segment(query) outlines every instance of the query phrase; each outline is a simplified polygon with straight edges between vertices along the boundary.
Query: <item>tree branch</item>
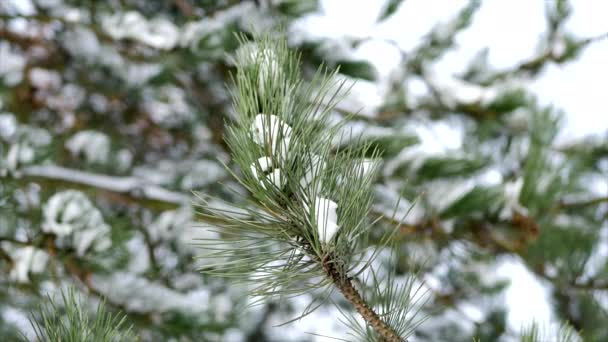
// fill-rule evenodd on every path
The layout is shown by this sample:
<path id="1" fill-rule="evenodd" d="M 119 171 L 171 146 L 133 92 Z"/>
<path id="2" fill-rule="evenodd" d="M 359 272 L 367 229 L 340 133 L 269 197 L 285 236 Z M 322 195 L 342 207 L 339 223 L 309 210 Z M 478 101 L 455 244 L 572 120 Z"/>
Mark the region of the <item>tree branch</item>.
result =
<path id="1" fill-rule="evenodd" d="M 602 203 L 608 203 L 608 196 L 606 197 L 600 197 L 594 198 L 587 200 L 575 202 L 560 202 L 558 205 L 558 209 L 574 209 L 583 207 L 592 206 L 598 205 Z"/>
<path id="2" fill-rule="evenodd" d="M 180 11 L 184 16 L 189 18 L 194 16 L 194 9 L 190 3 L 186 0 L 175 0 L 173 1 L 175 5 Z"/>
<path id="3" fill-rule="evenodd" d="M 336 268 L 336 264 L 329 255 L 323 262 L 323 266 L 327 274 L 332 280 L 335 285 L 349 302 L 353 305 L 356 310 L 362 317 L 374 330 L 381 338 L 384 342 L 402 342 L 404 341 L 390 325 L 385 322 L 368 304 L 362 297 L 358 290 L 354 286 L 350 277 L 346 276 Z"/>
<path id="4" fill-rule="evenodd" d="M 32 166 L 26 167 L 20 170 L 20 174 L 30 177 L 37 177 L 82 185 L 89 186 L 117 193 L 125 194 L 131 197 L 140 198 L 178 205 L 189 203 L 190 197 L 182 193 L 170 191 L 154 184 L 151 184 L 135 177 L 117 177 L 91 173 L 83 171 L 70 169 L 55 165 L 43 165 L 39 166 Z"/>

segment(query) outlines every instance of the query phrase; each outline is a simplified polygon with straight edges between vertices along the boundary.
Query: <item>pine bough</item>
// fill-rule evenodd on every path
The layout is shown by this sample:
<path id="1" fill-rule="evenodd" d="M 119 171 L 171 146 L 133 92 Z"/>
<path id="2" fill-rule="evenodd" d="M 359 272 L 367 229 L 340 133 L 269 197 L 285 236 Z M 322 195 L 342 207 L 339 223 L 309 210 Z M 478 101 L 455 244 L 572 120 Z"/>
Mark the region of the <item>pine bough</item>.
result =
<path id="1" fill-rule="evenodd" d="M 336 81 L 335 75 L 321 67 L 306 82 L 301 74 L 299 56 L 289 49 L 284 37 L 256 36 L 253 43 L 241 38 L 242 46 L 237 53 L 233 95 L 236 118 L 227 129 L 225 138 L 240 173 L 233 172 L 233 176 L 251 193 L 253 199 L 235 209 L 215 208 L 208 199 L 201 196 L 200 214 L 205 221 L 215 223 L 222 240 L 202 240 L 197 243 L 206 250 L 204 272 L 229 278 L 236 284 L 243 284 L 256 304 L 270 298 L 281 299 L 312 292 L 316 298 L 299 317 L 307 315 L 324 302 L 332 301 L 330 294 L 337 288 L 366 322 L 364 326 L 359 325 L 360 320 L 341 310 L 346 316 L 345 323 L 353 328 L 351 335 L 360 339 L 383 341 L 404 341 L 420 321 L 410 312 L 413 281 L 397 282 L 394 277 L 380 280 L 372 265 L 381 250 L 388 248 L 392 232 L 385 233 L 379 244 L 370 244 L 371 228 L 375 222 L 369 222 L 368 217 L 372 200 L 371 185 L 377 169 L 378 154 L 342 129 L 342 122 L 332 123 L 330 116 L 335 105 L 346 90 L 344 82 Z M 350 147 L 335 147 L 347 140 Z"/>

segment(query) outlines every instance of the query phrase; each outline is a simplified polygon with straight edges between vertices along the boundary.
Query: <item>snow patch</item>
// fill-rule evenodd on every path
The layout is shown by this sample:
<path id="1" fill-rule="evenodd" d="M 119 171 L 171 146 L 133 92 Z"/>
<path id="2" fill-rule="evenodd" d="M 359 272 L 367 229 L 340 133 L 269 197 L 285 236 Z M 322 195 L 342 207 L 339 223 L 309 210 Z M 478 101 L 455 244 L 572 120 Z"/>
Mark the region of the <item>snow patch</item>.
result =
<path id="1" fill-rule="evenodd" d="M 143 108 L 149 115 L 153 122 L 159 125 L 171 128 L 182 125 L 193 120 L 194 116 L 186 98 L 185 90 L 172 85 L 165 85 L 156 89 L 145 88 L 143 92 L 144 102 Z"/>
<path id="2" fill-rule="evenodd" d="M 9 86 L 16 85 L 22 80 L 23 72 L 26 63 L 26 59 L 20 54 L 13 51 L 10 44 L 7 42 L 0 41 L 0 60 L 3 63 L 0 63 L 0 80 L 2 80 Z"/>
<path id="3" fill-rule="evenodd" d="M 216 182 L 225 177 L 226 177 L 227 173 L 225 168 L 217 163 L 207 160 L 200 160 L 195 162 L 194 162 L 189 171 L 183 177 L 180 184 L 181 188 L 185 190 L 189 190 L 202 187 L 209 184 Z"/>
<path id="4" fill-rule="evenodd" d="M 516 212 L 523 215 L 527 215 L 528 211 L 519 201 L 519 199 L 523 185 L 523 178 L 519 177 L 514 181 L 505 182 L 504 186 L 503 191 L 505 202 L 499 214 L 499 217 L 504 220 L 511 218 L 512 214 Z"/>
<path id="5" fill-rule="evenodd" d="M 475 187 L 476 183 L 475 179 L 462 179 L 458 180 L 438 180 L 428 183 L 427 188 L 426 195 L 431 206 L 438 212 L 442 212 L 468 193 Z"/>
<path id="6" fill-rule="evenodd" d="M 550 300 L 551 296 L 549 287 L 546 283 L 541 281 L 529 271 L 519 258 L 510 257 L 503 259 L 501 263 L 497 266 L 495 274 L 498 276 L 510 279 L 510 284 L 506 289 L 504 293 L 508 309 L 507 318 L 508 326 L 515 331 L 519 331 L 522 327 L 527 326 L 530 322 L 535 321 L 542 325 L 552 324 L 556 318 L 552 315 L 553 310 L 550 304 Z"/>
<path id="7" fill-rule="evenodd" d="M 43 209 L 43 218 L 42 231 L 49 233 L 56 234 L 59 246 L 67 242 L 75 247 L 78 255 L 83 256 L 85 252 L 91 248 L 95 251 L 101 251 L 105 250 L 111 246 L 110 233 L 110 228 L 104 221 L 100 211 L 96 208 L 84 194 L 78 191 L 72 190 L 69 190 L 56 193 L 48 200 Z"/>
<path id="8" fill-rule="evenodd" d="M 374 210 L 389 218 L 393 218 L 393 214 L 395 212 L 394 219 L 401 223 L 410 224 L 417 224 L 425 217 L 425 211 L 420 201 L 410 201 L 402 197 L 392 187 L 380 184 L 374 187 L 376 203 L 372 206 Z"/>
<path id="9" fill-rule="evenodd" d="M 66 142 L 66 148 L 74 155 L 84 155 L 85 159 L 88 163 L 96 163 L 103 164 L 107 162 L 110 154 L 110 140 L 108 136 L 100 132 L 92 130 L 84 130 L 77 133 Z"/>
<path id="10" fill-rule="evenodd" d="M 266 182 L 272 184 L 279 189 L 282 188 L 286 180 L 287 179 L 283 177 L 279 168 L 272 168 L 272 162 L 270 158 L 266 157 L 261 157 L 253 163 L 250 167 L 252 173 L 255 178 L 260 181 L 260 186 L 264 189 L 266 189 Z M 262 175 L 265 175 L 265 178 L 262 178 Z M 258 170 L 260 171 L 258 174 Z"/>
<path id="11" fill-rule="evenodd" d="M 174 291 L 159 284 L 126 272 L 117 272 L 107 276 L 93 275 L 92 283 L 94 287 L 108 297 L 110 301 L 118 303 L 124 303 L 125 308 L 129 311 L 142 313 L 153 312 L 166 312 L 174 310 L 191 314 L 199 314 L 209 310 L 212 304 L 210 302 L 212 298 L 210 291 L 206 288 L 201 288 L 183 293 Z"/>
<path id="12" fill-rule="evenodd" d="M 9 280 L 20 283 L 25 283 L 29 282 L 29 274 L 41 273 L 45 270 L 48 259 L 48 255 L 43 251 L 32 246 L 27 246 L 14 249 L 9 253 L 14 264 L 13 265 L 9 274 Z"/>
<path id="13" fill-rule="evenodd" d="M 275 115 L 259 114 L 254 118 L 251 128 L 253 141 L 264 148 L 265 150 L 269 148 L 272 158 L 276 157 L 283 161 L 287 159 L 287 155 L 291 139 L 291 127 L 287 124 L 279 117 Z"/>
<path id="14" fill-rule="evenodd" d="M 102 27 L 113 39 L 123 39 L 128 38 L 136 40 L 153 48 L 161 50 L 169 50 L 175 47 L 179 40 L 180 33 L 178 28 L 172 23 L 164 18 L 158 17 L 148 21 L 141 13 L 134 11 L 127 11 L 129 12 L 103 16 L 101 21 Z"/>
<path id="15" fill-rule="evenodd" d="M 154 222 L 146 227 L 153 243 L 156 242 L 170 239 L 178 235 L 176 233 L 191 225 L 193 217 L 193 213 L 191 207 L 182 207 L 176 210 L 163 211 Z"/>
<path id="16" fill-rule="evenodd" d="M 316 197 L 314 203 L 314 208 L 312 211 L 307 203 L 303 204 L 306 211 L 311 217 L 311 224 L 317 228 L 319 240 L 323 243 L 327 243 L 330 241 L 340 228 L 337 223 L 338 219 L 337 214 L 337 203 L 328 198 Z"/>

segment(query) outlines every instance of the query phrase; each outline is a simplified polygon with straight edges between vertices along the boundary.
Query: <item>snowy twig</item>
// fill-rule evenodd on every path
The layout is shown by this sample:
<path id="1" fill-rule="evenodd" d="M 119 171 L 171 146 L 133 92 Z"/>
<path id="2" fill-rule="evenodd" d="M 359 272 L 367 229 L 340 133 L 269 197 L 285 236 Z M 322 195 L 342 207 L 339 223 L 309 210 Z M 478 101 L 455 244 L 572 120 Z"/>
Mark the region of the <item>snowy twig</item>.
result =
<path id="1" fill-rule="evenodd" d="M 583 207 L 599 205 L 603 203 L 608 203 L 608 196 L 604 197 L 598 197 L 586 200 L 575 202 L 566 202 L 562 201 L 557 205 L 558 209 L 566 209 L 579 208 Z"/>
<path id="2" fill-rule="evenodd" d="M 117 177 L 91 173 L 83 171 L 70 169 L 55 165 L 28 166 L 20 170 L 21 175 L 31 177 L 36 177 L 73 183 L 89 186 L 113 192 L 125 194 L 137 198 L 141 198 L 163 202 L 178 205 L 189 203 L 190 197 L 182 193 L 171 191 L 134 177 Z"/>
<path id="3" fill-rule="evenodd" d="M 512 68 L 501 71 L 491 76 L 487 81 L 487 83 L 492 83 L 496 81 L 501 81 L 507 78 L 515 76 L 521 76 L 528 77 L 537 75 L 549 62 L 560 64 L 568 60 L 568 55 L 559 52 L 555 47 L 566 43 L 558 41 L 556 42 L 549 42 L 548 46 L 544 51 L 528 60 L 522 62 Z M 572 43 L 572 48 L 578 50 L 585 48 L 591 44 L 608 38 L 608 32 L 598 35 L 578 40 Z"/>
<path id="4" fill-rule="evenodd" d="M 69 255 L 63 258 L 58 258 L 57 248 L 52 240 L 47 240 L 47 250 L 50 255 L 60 261 L 68 272 L 83 285 L 85 286 L 88 292 L 100 298 L 104 298 L 109 304 L 116 308 L 117 308 L 131 316 L 138 316 L 149 320 L 152 313 L 139 313 L 131 310 L 123 303 L 114 302 L 109 300 L 106 295 L 95 288 L 91 280 L 92 278 L 92 273 L 79 267 L 79 259 L 74 255 Z"/>

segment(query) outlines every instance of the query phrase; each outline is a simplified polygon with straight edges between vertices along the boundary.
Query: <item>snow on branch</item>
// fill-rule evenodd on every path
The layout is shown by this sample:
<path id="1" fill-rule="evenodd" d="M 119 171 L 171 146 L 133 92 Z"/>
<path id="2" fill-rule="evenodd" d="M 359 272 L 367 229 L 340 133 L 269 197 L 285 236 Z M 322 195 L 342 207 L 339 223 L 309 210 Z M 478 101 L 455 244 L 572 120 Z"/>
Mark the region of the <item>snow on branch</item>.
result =
<path id="1" fill-rule="evenodd" d="M 179 205 L 189 203 L 190 197 L 185 194 L 168 190 L 135 177 L 120 177 L 97 174 L 78 170 L 70 169 L 55 165 L 28 166 L 20 170 L 21 174 L 30 177 L 39 177 L 48 179 L 80 184 L 119 193 L 123 193 L 138 198 L 142 198 Z"/>

